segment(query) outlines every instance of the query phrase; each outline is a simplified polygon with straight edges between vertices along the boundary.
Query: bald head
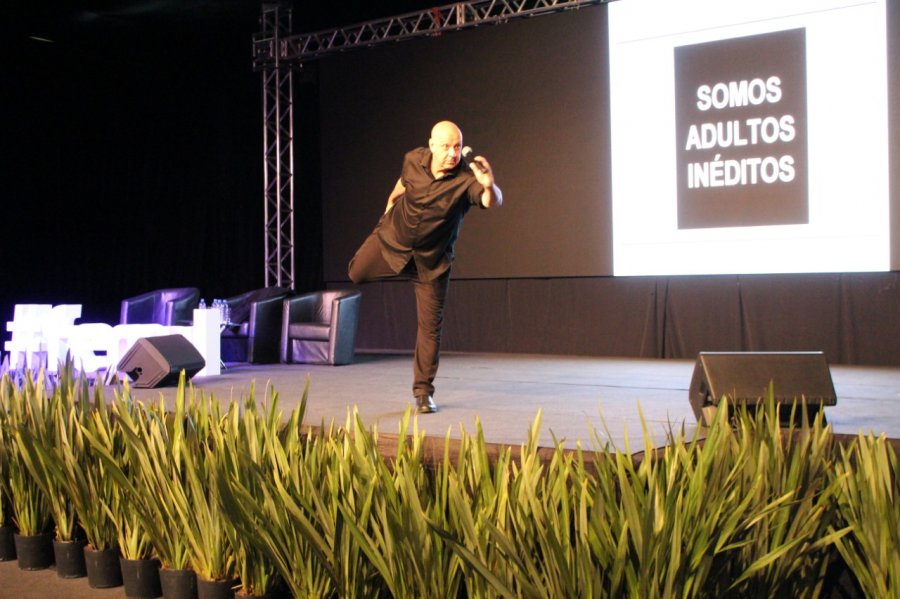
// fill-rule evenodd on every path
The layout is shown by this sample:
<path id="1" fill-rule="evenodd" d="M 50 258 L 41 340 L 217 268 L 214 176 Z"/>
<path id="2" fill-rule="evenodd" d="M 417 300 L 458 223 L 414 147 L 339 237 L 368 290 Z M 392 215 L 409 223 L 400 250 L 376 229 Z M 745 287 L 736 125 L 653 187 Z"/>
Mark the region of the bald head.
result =
<path id="1" fill-rule="evenodd" d="M 431 139 L 445 138 L 449 136 L 457 136 L 461 142 L 462 136 L 462 132 L 456 124 L 450 121 L 447 120 L 438 122 L 434 125 L 431 131 Z"/>
<path id="2" fill-rule="evenodd" d="M 431 171 L 437 177 L 441 176 L 456 167 L 460 160 L 462 145 L 462 133 L 458 126 L 450 121 L 440 121 L 433 126 L 429 143 L 429 148 L 432 153 Z"/>

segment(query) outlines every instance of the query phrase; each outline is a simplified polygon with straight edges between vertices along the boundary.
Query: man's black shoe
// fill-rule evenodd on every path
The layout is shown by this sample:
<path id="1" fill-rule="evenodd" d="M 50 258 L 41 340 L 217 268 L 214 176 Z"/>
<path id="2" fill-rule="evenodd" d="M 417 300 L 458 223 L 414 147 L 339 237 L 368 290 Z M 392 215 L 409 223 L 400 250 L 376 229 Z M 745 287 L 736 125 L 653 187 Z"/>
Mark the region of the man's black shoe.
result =
<path id="1" fill-rule="evenodd" d="M 431 395 L 421 395 L 416 397 L 417 404 L 416 408 L 416 412 L 420 414 L 433 413 L 437 411 L 438 409 Z"/>

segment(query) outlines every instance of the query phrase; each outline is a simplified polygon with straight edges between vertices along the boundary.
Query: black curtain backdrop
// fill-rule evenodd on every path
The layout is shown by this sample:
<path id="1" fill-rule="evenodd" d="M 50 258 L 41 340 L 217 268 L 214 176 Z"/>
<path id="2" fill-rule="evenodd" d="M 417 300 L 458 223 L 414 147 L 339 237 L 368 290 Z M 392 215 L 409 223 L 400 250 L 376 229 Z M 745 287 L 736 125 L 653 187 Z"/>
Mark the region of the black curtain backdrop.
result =
<path id="1" fill-rule="evenodd" d="M 198 286 L 206 298 L 227 297 L 263 285 L 262 122 L 259 75 L 252 72 L 249 51 L 253 20 L 236 29 L 213 32 L 191 26 L 180 29 L 125 30 L 121 37 L 89 38 L 62 37 L 52 43 L 24 39 L 5 73 L 6 131 L 2 175 L 5 213 L 0 251 L 4 261 L 4 281 L 0 303 L 3 320 L 12 319 L 13 303 L 77 303 L 83 306 L 82 322 L 118 322 L 120 299 L 159 287 Z"/>
<path id="2" fill-rule="evenodd" d="M 453 280 L 445 313 L 443 350 L 465 351 L 692 359 L 701 351 L 823 351 L 831 363 L 900 366 L 900 272 L 885 273 L 668 277 L 600 277 L 533 279 L 475 279 Z M 415 307 L 411 284 L 402 282 L 384 282 L 362 286 L 363 296 L 358 346 L 369 350 L 408 351 L 415 343 Z"/>

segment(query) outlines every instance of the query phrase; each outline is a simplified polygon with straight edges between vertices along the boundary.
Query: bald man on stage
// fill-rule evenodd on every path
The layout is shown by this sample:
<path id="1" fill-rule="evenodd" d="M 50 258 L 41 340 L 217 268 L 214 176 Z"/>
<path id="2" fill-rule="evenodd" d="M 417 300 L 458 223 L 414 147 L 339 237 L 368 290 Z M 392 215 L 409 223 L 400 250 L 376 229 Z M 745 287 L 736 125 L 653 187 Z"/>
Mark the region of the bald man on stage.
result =
<path id="1" fill-rule="evenodd" d="M 427 148 L 422 146 L 406 153 L 400 176 L 389 196 L 385 211 L 374 230 L 367 238 L 349 263 L 349 277 L 355 283 L 398 278 L 412 281 L 416 299 L 418 325 L 414 359 L 413 395 L 418 413 L 436 412 L 434 380 L 438 369 L 444 307 L 449 283 L 455 243 L 465 214 L 473 205 L 485 209 L 502 205 L 502 192 L 496 184 L 490 164 L 481 156 L 474 157 L 469 164 L 463 157 L 463 136 L 459 126 L 449 121 L 441 121 L 433 126 Z"/>

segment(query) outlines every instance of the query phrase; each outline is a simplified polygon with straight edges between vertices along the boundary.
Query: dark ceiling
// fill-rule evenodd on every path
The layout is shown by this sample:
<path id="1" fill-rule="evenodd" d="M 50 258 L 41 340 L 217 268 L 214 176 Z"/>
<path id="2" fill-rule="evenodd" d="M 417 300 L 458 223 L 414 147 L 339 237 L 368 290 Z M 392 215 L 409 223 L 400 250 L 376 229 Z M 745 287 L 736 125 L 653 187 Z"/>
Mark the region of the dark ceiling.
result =
<path id="1" fill-rule="evenodd" d="M 258 29 L 262 3 L 258 0 L 74 0 L 67 1 L 27 0 L 23 2 L 3 2 L 0 13 L 5 31 L 4 41 L 13 44 L 49 43 L 79 48 L 105 46 L 132 48 L 167 45 L 188 46 L 192 41 L 205 43 L 211 40 L 246 39 L 248 43 Z M 288 4 L 293 10 L 293 31 L 298 33 L 322 30 L 424 9 L 436 4 L 425 0 L 346 0 L 340 1 L 318 0 L 298 0 Z"/>

